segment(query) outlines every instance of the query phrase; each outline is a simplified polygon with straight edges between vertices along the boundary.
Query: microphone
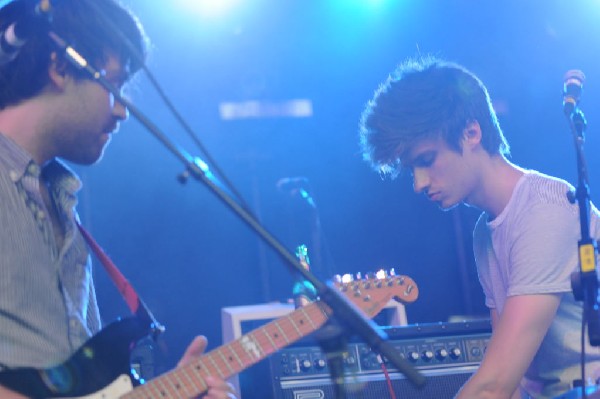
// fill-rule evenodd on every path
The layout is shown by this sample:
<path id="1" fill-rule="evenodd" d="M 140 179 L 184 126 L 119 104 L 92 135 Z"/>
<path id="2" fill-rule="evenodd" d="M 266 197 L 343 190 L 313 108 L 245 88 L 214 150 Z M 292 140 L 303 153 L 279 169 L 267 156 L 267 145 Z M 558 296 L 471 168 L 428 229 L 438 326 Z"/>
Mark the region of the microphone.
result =
<path id="1" fill-rule="evenodd" d="M 563 100 L 563 110 L 566 116 L 570 117 L 573 112 L 578 105 L 583 87 L 583 83 L 585 80 L 585 74 L 580 70 L 568 70 L 564 77 Z"/>
<path id="2" fill-rule="evenodd" d="M 311 207 L 316 208 L 315 202 L 310 193 L 309 183 L 308 178 L 300 176 L 301 177 L 286 177 L 282 178 L 277 181 L 276 186 L 280 191 L 289 193 L 292 197 L 298 195 L 308 203 Z"/>
<path id="3" fill-rule="evenodd" d="M 276 186 L 279 190 L 286 191 L 290 191 L 294 189 L 302 188 L 308 185 L 308 179 L 305 177 L 285 177 L 279 179 L 276 184 Z"/>
<path id="4" fill-rule="evenodd" d="M 6 27 L 0 34 L 0 65 L 4 65 L 12 61 L 17 55 L 20 49 L 32 36 L 36 32 L 48 26 L 51 20 L 51 8 L 50 0 L 35 1 L 35 6 Z"/>

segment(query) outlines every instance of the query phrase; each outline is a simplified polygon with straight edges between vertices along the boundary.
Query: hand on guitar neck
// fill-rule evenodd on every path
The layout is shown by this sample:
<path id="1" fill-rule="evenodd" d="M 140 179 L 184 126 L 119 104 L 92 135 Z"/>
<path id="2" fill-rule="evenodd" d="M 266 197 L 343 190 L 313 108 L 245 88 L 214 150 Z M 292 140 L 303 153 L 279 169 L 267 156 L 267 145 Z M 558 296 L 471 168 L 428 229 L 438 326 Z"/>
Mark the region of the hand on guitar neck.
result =
<path id="1" fill-rule="evenodd" d="M 0 387 L 0 398 L 7 399 L 27 399 L 27 397 L 15 392 L 1 386 Z"/>
<path id="2" fill-rule="evenodd" d="M 234 399 L 236 394 L 233 386 L 222 379 L 210 376 L 205 379 L 208 386 L 208 389 L 206 393 L 202 398 L 207 399 Z M 200 359 L 202 356 L 207 346 L 207 339 L 203 336 L 196 336 L 190 344 L 176 367 L 184 367 Z"/>

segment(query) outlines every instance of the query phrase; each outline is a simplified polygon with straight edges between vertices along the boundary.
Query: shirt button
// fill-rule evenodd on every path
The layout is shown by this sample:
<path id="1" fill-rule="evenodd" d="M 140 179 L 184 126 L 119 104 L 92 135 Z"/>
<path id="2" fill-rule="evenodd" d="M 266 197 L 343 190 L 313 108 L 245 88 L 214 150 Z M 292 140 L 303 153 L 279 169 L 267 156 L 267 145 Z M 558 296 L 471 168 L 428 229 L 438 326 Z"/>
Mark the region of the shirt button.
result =
<path id="1" fill-rule="evenodd" d="M 28 165 L 27 169 L 30 174 L 35 177 L 39 177 L 40 173 L 40 169 L 39 169 L 38 165 L 32 163 Z"/>
<path id="2" fill-rule="evenodd" d="M 19 179 L 19 174 L 18 172 L 14 170 L 10 170 L 9 175 L 10 177 L 13 182 L 17 182 Z"/>
<path id="3" fill-rule="evenodd" d="M 38 207 L 36 203 L 32 200 L 28 200 L 27 203 L 28 208 L 33 212 L 36 212 L 38 209 Z"/>
<path id="4" fill-rule="evenodd" d="M 42 210 L 37 210 L 36 215 L 36 219 L 39 220 L 44 220 L 46 217 L 46 215 L 44 211 Z"/>

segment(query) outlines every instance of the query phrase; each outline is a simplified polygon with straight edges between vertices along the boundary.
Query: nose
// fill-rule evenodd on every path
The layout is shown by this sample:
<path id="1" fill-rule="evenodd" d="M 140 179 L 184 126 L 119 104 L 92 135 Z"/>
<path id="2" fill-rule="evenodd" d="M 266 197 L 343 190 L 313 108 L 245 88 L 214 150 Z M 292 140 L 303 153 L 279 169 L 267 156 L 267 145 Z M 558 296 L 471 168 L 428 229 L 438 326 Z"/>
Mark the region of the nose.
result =
<path id="1" fill-rule="evenodd" d="M 114 99 L 113 100 L 112 114 L 119 120 L 121 121 L 125 121 L 129 116 L 129 112 L 127 108 L 120 102 Z"/>
<path id="2" fill-rule="evenodd" d="M 413 188 L 416 193 L 420 193 L 425 191 L 429 186 L 430 182 L 429 177 L 427 173 L 424 169 L 418 168 L 413 168 Z"/>

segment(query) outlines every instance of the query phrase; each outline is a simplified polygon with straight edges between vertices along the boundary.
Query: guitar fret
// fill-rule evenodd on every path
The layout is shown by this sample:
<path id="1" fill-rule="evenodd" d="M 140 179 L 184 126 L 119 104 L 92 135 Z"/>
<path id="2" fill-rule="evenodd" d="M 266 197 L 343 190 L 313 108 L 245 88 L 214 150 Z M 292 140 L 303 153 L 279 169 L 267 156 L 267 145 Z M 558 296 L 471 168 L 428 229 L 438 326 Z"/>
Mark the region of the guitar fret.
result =
<path id="1" fill-rule="evenodd" d="M 227 358 L 225 357 L 220 348 L 216 350 L 216 352 L 221 358 L 226 367 L 229 369 L 229 372 L 225 377 L 232 375 L 236 372 L 235 371 L 231 366 L 229 363 Z"/>
<path id="2" fill-rule="evenodd" d="M 182 379 L 180 377 L 178 372 L 173 372 L 172 376 L 175 381 L 174 385 L 177 391 L 178 397 L 181 397 L 182 390 L 185 394 L 187 398 L 193 396 L 194 392 L 192 391 L 187 391 L 189 390 L 187 389 L 192 387 L 186 383 L 184 383 Z"/>
<path id="3" fill-rule="evenodd" d="M 312 331 L 319 327 L 318 326 L 314 324 L 313 320 L 312 319 L 305 308 L 301 308 L 300 311 L 305 315 L 307 320 L 309 321 L 311 328 Z"/>
<path id="4" fill-rule="evenodd" d="M 193 378 L 188 373 L 186 368 L 182 368 L 179 373 L 184 376 L 187 381 L 186 386 L 191 388 L 190 394 L 195 395 L 197 392 L 195 388 L 198 384 L 195 383 Z"/>
<path id="5" fill-rule="evenodd" d="M 286 342 L 286 344 L 289 344 L 290 342 L 287 336 L 282 328 L 279 323 L 279 320 L 275 320 L 274 325 L 280 332 L 282 337 L 283 337 Z"/>
<path id="6" fill-rule="evenodd" d="M 286 339 L 288 344 L 292 343 L 302 336 L 300 330 L 296 327 L 295 322 L 292 317 L 286 317 L 278 320 L 280 328 L 284 330 L 286 334 Z"/>
<path id="7" fill-rule="evenodd" d="M 205 357 L 213 364 L 215 371 L 220 375 L 218 376 L 222 378 L 225 377 L 225 376 L 221 369 L 216 362 L 212 354 L 209 354 Z M 215 373 L 210 373 L 213 374 Z"/>
<path id="8" fill-rule="evenodd" d="M 248 366 L 252 364 L 252 362 L 248 355 L 243 348 L 243 347 L 241 343 L 241 338 L 232 343 L 231 345 L 232 349 L 236 354 L 236 355 L 239 359 L 243 367 L 241 368 L 245 368 Z"/>
<path id="9" fill-rule="evenodd" d="M 204 357 L 199 361 L 193 364 L 192 370 L 194 371 L 195 375 L 204 380 L 204 377 L 208 374 L 206 373 L 207 367 L 204 362 Z"/>
<path id="10" fill-rule="evenodd" d="M 314 331 L 314 328 L 310 324 L 306 322 L 311 316 L 301 307 L 299 312 L 295 312 L 291 318 L 293 325 L 297 331 L 300 336 L 304 336 L 308 333 Z"/>
<path id="11" fill-rule="evenodd" d="M 278 350 L 277 345 L 273 339 L 271 338 L 271 334 L 269 334 L 269 329 L 267 328 L 265 328 L 263 332 L 271 344 L 271 346 L 273 349 L 273 351 Z"/>
<path id="12" fill-rule="evenodd" d="M 228 347 L 230 351 L 234 356 L 238 362 L 240 366 L 241 367 L 235 370 L 238 371 L 243 367 L 245 366 L 244 364 L 238 355 L 238 354 L 234 349 L 234 345 L 229 345 L 226 347 Z"/>
<path id="13" fill-rule="evenodd" d="M 296 331 L 298 335 L 298 336 L 302 336 L 302 333 L 298 327 L 297 324 L 296 319 L 295 321 L 294 317 L 290 317 L 288 320 L 290 321 L 290 323 Z"/>
<path id="14" fill-rule="evenodd" d="M 307 318 L 314 327 L 308 332 L 311 332 L 320 327 L 326 322 L 329 317 L 328 312 L 322 306 L 326 306 L 320 302 L 312 304 L 315 306 L 311 306 L 309 310 L 308 307 L 304 308 L 308 316 Z"/>
<path id="15" fill-rule="evenodd" d="M 263 335 L 264 334 L 271 345 L 271 350 L 269 350 L 269 353 L 271 353 L 275 352 L 278 348 L 276 344 L 271 337 L 268 331 L 268 329 L 264 329 L 263 331 Z"/>
<path id="16" fill-rule="evenodd" d="M 173 375 L 170 375 L 166 376 L 165 380 L 168 384 L 169 391 L 171 391 L 171 387 L 174 395 L 179 395 L 179 388 L 177 388 L 177 383 L 173 381 Z"/>
<path id="17" fill-rule="evenodd" d="M 155 390 L 160 396 L 161 397 L 166 397 L 167 391 L 166 387 L 164 384 L 165 377 L 160 379 L 152 381 Z"/>
<path id="18" fill-rule="evenodd" d="M 207 385 L 205 380 L 203 376 L 200 374 L 200 370 L 202 370 L 197 367 L 201 367 L 202 363 L 202 359 L 193 364 L 185 368 L 185 369 L 188 373 L 187 374 L 191 380 L 196 381 L 197 381 L 202 389 L 201 393 L 202 392 L 207 389 Z"/>

